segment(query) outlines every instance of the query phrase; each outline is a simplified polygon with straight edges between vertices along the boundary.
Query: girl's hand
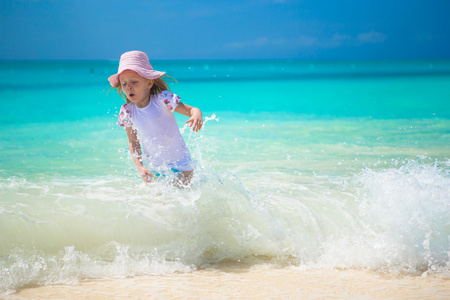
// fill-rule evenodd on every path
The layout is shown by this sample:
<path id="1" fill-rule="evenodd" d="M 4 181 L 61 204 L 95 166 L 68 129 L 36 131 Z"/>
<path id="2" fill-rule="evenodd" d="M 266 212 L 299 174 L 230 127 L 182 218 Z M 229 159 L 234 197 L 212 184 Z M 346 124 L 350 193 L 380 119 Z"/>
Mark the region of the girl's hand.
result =
<path id="1" fill-rule="evenodd" d="M 138 167 L 138 171 L 144 182 L 150 183 L 153 181 L 148 178 L 153 178 L 154 176 L 149 170 L 143 167 Z"/>
<path id="2" fill-rule="evenodd" d="M 198 109 L 196 109 L 196 110 L 192 115 L 190 119 L 186 121 L 186 123 L 190 123 L 189 127 L 192 128 L 193 126 L 193 131 L 196 132 L 197 132 L 201 129 L 203 124 L 202 115 L 201 111 Z"/>
<path id="3" fill-rule="evenodd" d="M 187 123 L 185 124 L 190 123 L 189 127 L 193 127 L 193 131 L 196 132 L 202 128 L 203 124 L 202 113 L 200 109 L 188 105 L 180 102 L 175 109 L 175 111 L 188 117 L 190 117 L 191 118 L 185 122 Z"/>

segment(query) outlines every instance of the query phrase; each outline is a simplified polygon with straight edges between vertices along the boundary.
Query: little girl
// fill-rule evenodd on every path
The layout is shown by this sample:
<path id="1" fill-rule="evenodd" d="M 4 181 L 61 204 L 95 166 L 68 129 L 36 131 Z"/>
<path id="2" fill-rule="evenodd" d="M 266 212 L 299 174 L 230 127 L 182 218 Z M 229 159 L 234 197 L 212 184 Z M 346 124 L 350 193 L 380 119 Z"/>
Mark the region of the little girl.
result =
<path id="1" fill-rule="evenodd" d="M 178 175 L 179 183 L 185 185 L 189 184 L 193 174 L 190 155 L 175 120 L 174 111 L 191 118 L 187 122 L 195 133 L 203 127 L 202 113 L 199 109 L 180 102 L 180 97 L 171 92 L 167 84 L 163 79 L 165 72 L 160 72 L 153 69 L 146 54 L 139 51 L 130 51 L 121 55 L 118 72 L 108 78 L 112 88 L 116 88 L 121 97 L 124 93 L 126 103 L 121 107 L 118 124 L 126 129 L 129 142 L 129 147 L 131 155 L 138 171 L 145 182 L 151 182 L 151 178 L 157 174 L 171 171 Z M 144 166 L 143 162 L 149 165 L 153 173 Z M 144 156 L 141 151 L 141 143 L 144 150 Z"/>

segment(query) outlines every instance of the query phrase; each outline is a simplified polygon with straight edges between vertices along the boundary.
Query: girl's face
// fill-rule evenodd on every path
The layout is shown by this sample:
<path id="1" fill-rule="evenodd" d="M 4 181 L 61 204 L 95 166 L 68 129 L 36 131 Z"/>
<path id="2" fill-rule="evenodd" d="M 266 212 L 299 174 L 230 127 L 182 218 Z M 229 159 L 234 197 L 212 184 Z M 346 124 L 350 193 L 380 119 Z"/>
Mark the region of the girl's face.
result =
<path id="1" fill-rule="evenodd" d="M 145 107 L 149 102 L 150 90 L 153 85 L 153 80 L 145 78 L 141 76 L 136 72 L 131 70 L 126 70 L 119 75 L 119 80 L 121 87 L 127 98 L 141 108 Z"/>

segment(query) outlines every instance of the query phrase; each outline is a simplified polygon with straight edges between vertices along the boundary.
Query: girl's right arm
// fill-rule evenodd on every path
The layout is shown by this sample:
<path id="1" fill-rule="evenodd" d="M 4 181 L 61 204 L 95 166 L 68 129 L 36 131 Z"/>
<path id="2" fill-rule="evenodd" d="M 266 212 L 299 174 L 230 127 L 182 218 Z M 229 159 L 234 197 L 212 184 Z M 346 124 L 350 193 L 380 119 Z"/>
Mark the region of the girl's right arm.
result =
<path id="1" fill-rule="evenodd" d="M 140 175 L 144 181 L 145 182 L 151 182 L 150 178 L 155 176 L 151 172 L 143 166 L 142 161 L 142 153 L 140 144 L 135 130 L 130 127 L 126 127 L 126 130 L 129 142 L 129 148 L 131 156 L 133 160 Z"/>

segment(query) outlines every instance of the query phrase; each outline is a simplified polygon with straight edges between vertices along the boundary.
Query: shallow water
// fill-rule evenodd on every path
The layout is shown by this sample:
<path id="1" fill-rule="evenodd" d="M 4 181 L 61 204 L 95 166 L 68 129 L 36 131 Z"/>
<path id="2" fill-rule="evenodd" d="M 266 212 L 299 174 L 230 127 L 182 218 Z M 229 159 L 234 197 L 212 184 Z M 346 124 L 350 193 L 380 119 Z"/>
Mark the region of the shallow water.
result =
<path id="1" fill-rule="evenodd" d="M 262 262 L 306 268 L 360 268 L 398 274 L 449 276 L 450 226 L 450 142 L 450 63 L 446 61 L 420 62 L 386 62 L 310 63 L 282 61 L 244 62 L 153 62 L 155 68 L 167 71 L 180 81 L 171 88 L 187 103 L 201 108 L 208 119 L 201 133 L 192 133 L 183 124 L 187 118 L 178 115 L 179 124 L 195 162 L 195 175 L 190 190 L 178 190 L 172 186 L 170 176 L 147 186 L 140 181 L 128 153 L 125 132 L 115 124 L 122 99 L 113 91 L 108 94 L 107 76 L 117 68 L 117 62 L 4 62 L 0 64 L 0 99 L 4 107 L 0 135 L 0 291 L 5 294 L 24 287 L 56 283 L 74 283 L 87 278 L 111 278 L 190 271 L 223 261 Z"/>

